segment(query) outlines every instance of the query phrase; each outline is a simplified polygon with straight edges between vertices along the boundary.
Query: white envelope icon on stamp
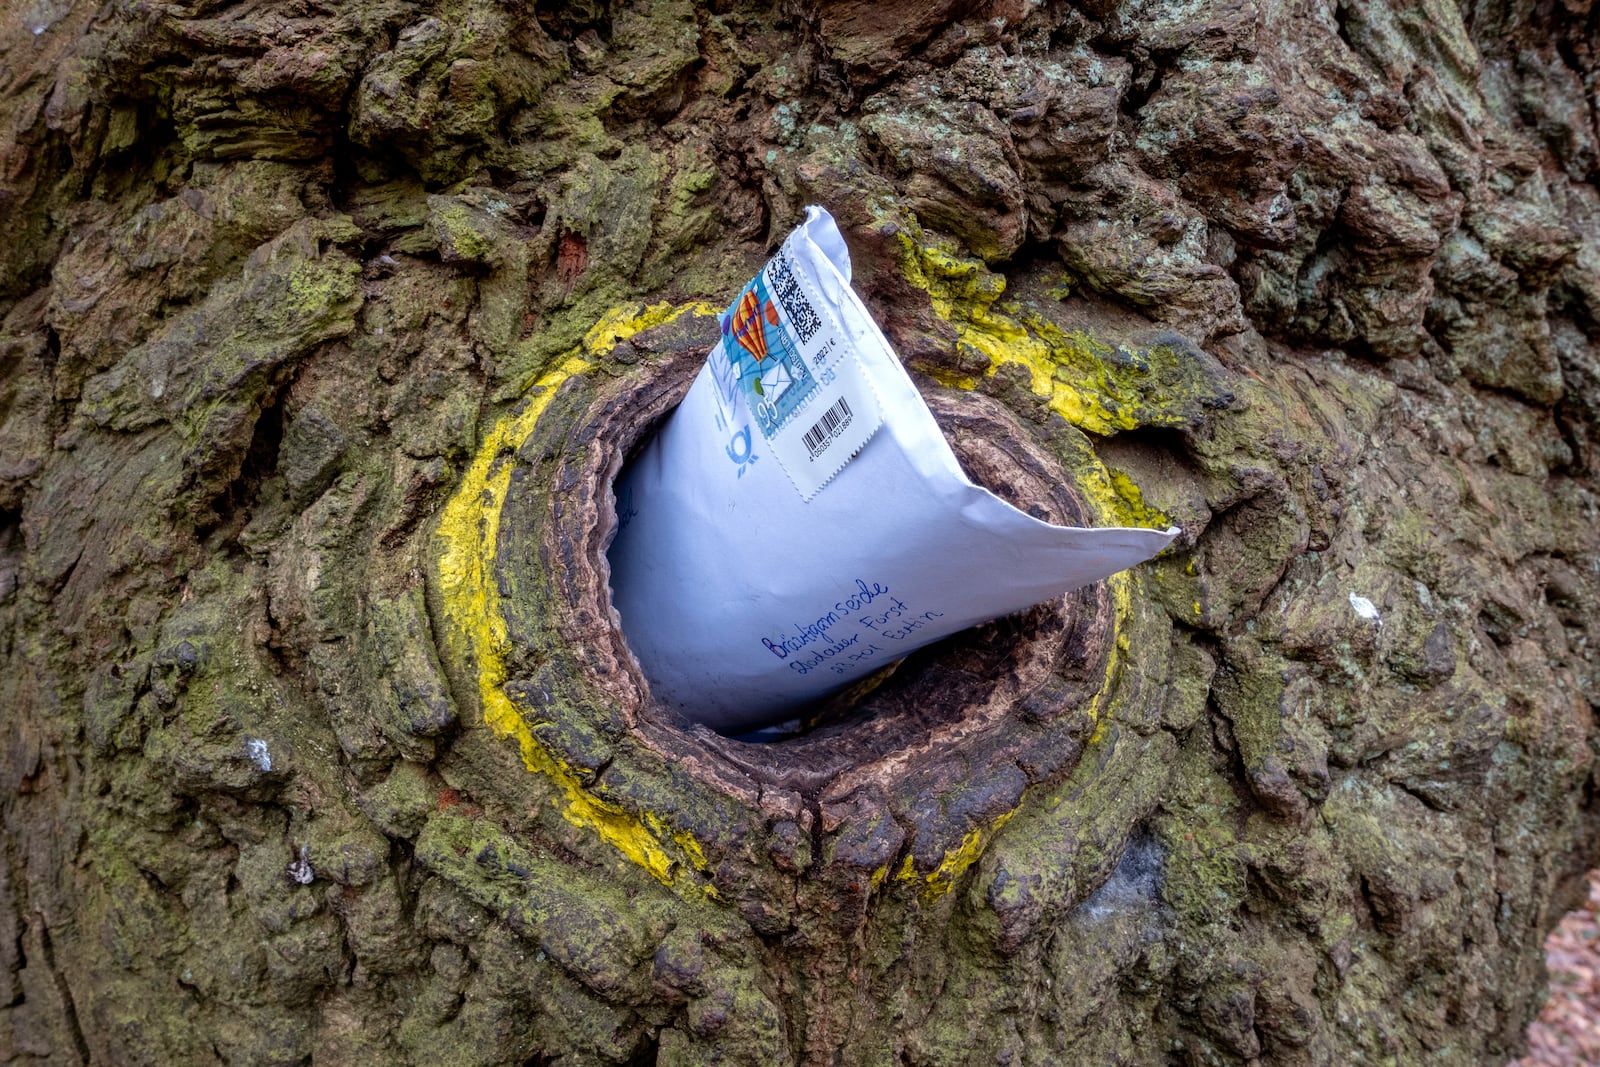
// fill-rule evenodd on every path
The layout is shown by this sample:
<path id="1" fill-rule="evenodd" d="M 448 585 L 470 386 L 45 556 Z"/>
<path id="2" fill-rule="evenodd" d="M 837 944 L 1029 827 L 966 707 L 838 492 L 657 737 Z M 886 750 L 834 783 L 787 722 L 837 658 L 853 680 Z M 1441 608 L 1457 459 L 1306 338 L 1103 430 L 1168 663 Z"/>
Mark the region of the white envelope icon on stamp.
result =
<path id="1" fill-rule="evenodd" d="M 760 379 L 763 395 L 770 400 L 775 400 L 793 384 L 786 362 L 779 360 L 774 365 L 763 372 Z"/>

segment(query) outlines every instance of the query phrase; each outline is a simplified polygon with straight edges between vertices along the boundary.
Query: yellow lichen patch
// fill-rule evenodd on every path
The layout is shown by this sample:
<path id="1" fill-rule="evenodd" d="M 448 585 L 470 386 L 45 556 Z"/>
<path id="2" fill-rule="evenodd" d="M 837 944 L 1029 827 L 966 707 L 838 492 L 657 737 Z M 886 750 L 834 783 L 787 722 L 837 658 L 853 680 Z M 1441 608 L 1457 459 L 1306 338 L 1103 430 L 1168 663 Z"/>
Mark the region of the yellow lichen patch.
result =
<path id="1" fill-rule="evenodd" d="M 654 812 L 646 812 L 645 817 L 646 823 L 654 834 L 662 838 L 670 837 L 677 844 L 693 867 L 703 872 L 709 870 L 710 864 L 699 843 L 692 835 L 672 828 Z"/>
<path id="2" fill-rule="evenodd" d="M 1109 577 L 1106 582 L 1112 594 L 1113 628 L 1115 635 L 1108 654 L 1103 681 L 1091 700 L 1086 711 L 1095 728 L 1089 743 L 1093 744 L 1103 739 L 1109 720 L 1103 716 L 1103 705 L 1107 694 L 1111 693 L 1122 668 L 1123 658 L 1129 650 L 1126 628 L 1133 610 L 1133 580 L 1129 572 L 1120 572 Z"/>
<path id="3" fill-rule="evenodd" d="M 578 774 L 539 743 L 522 711 L 504 693 L 509 638 L 494 571 L 501 515 L 512 473 L 509 458 L 530 435 L 563 381 L 590 371 L 595 365 L 575 350 L 528 390 L 529 400 L 521 410 L 496 424 L 486 437 L 457 490 L 443 510 L 437 533 L 440 543 L 438 570 L 444 609 L 453 626 L 446 638 L 460 658 L 475 665 L 485 721 L 499 738 L 515 738 L 526 769 L 549 777 L 560 789 L 563 818 L 574 825 L 593 830 L 602 839 L 666 884 L 673 885 L 678 861 L 665 841 L 675 842 L 678 853 L 701 871 L 709 867 L 700 844 L 688 833 L 673 830 L 652 813 L 642 818 L 586 789 Z M 621 340 L 687 313 L 714 314 L 705 304 L 657 305 L 607 314 L 585 340 L 581 350 L 592 356 L 602 355 Z"/>
<path id="4" fill-rule="evenodd" d="M 940 384 L 950 388 L 954 388 L 969 391 L 977 387 L 978 379 L 943 368 L 933 368 L 928 372 L 932 378 Z"/>
<path id="5" fill-rule="evenodd" d="M 1004 276 L 991 272 L 978 259 L 959 256 L 935 245 L 919 242 L 910 232 L 900 230 L 901 268 L 908 281 L 928 294 L 935 313 L 955 328 L 958 346 L 986 360 L 985 378 L 1012 364 L 1027 370 L 1031 389 L 1053 411 L 1080 428 L 1103 435 L 1147 425 L 1181 425 L 1180 403 L 1170 408 L 1150 403 L 1137 387 L 1148 368 L 1148 357 L 1125 353 L 1081 331 L 1065 330 L 1039 316 L 1000 302 L 1006 287 Z M 978 379 L 945 370 L 934 375 L 943 385 L 968 389 L 975 387 Z"/>
<path id="6" fill-rule="evenodd" d="M 1034 314 L 1010 314 L 998 304 L 1006 286 L 1004 276 L 989 271 L 981 262 L 917 240 L 903 229 L 900 233 L 902 271 L 910 282 L 927 293 L 936 314 L 957 329 L 958 343 L 983 355 L 988 360 L 987 378 L 1008 364 L 1027 368 L 1033 393 L 1048 400 L 1050 408 L 1072 424 L 1099 434 L 1145 425 L 1177 423 L 1177 415 L 1135 407 L 1118 399 L 1115 384 L 1106 373 L 1095 371 L 1117 355 L 1112 347 L 1080 331 L 1066 331 Z M 1079 482 L 1090 495 L 1102 521 L 1161 529 L 1171 524 L 1168 516 L 1146 505 L 1137 486 L 1124 473 L 1108 470 L 1093 457 Z M 934 379 L 949 387 L 973 390 L 979 379 L 944 369 L 933 371 Z M 1069 380 L 1081 374 L 1079 385 Z"/>
<path id="7" fill-rule="evenodd" d="M 666 301 L 651 305 L 636 304 L 611 309 L 587 332 L 581 344 L 582 351 L 589 355 L 600 355 L 608 352 L 619 343 L 645 330 L 671 321 L 686 313 L 708 316 L 716 316 L 717 310 L 704 301 L 676 306 Z"/>
<path id="8" fill-rule="evenodd" d="M 1113 491 L 1119 500 L 1120 510 L 1129 524 L 1154 528 L 1163 528 L 1171 525 L 1171 516 L 1146 504 L 1141 491 L 1128 475 L 1115 469 L 1107 469 Z"/>
<path id="9" fill-rule="evenodd" d="M 919 885 L 921 895 L 925 901 L 935 900 L 951 890 L 957 880 L 982 854 L 988 843 L 1016 813 L 1015 809 L 997 817 L 988 825 L 970 830 L 958 845 L 944 854 L 938 867 L 924 876 L 915 871 L 911 856 L 907 856 L 896 876 L 898 881 Z"/>
<path id="10" fill-rule="evenodd" d="M 1087 500 L 1098 523 L 1165 530 L 1172 525 L 1171 517 L 1146 503 L 1139 488 L 1125 473 L 1105 467 L 1093 452 L 1086 452 L 1079 460 L 1075 485 Z"/>
<path id="11" fill-rule="evenodd" d="M 881 887 L 887 879 L 890 872 L 890 865 L 887 864 L 874 870 L 869 879 L 870 889 L 874 892 Z"/>

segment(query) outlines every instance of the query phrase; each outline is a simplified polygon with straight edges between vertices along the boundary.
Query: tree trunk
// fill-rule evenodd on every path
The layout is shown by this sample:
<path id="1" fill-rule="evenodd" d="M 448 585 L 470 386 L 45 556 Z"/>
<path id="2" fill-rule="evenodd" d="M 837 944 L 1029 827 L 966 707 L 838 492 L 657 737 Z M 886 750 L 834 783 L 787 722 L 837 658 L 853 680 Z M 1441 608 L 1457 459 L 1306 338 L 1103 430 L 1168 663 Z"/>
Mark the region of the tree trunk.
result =
<path id="1" fill-rule="evenodd" d="M 57 1064 L 1487 1064 L 1514 1054 L 1541 996 L 1542 940 L 1600 853 L 1593 775 L 1599 695 L 1600 169 L 1595 14 L 1588 1 L 1029 2 L 745 4 L 378 0 L 34 2 L 0 18 L 0 682 L 4 827 L 0 888 L 0 1060 Z M 1156 563 L 934 647 L 822 712 L 809 734 L 766 747 L 725 739 L 653 707 L 608 599 L 611 478 L 688 385 L 727 301 L 812 201 L 841 219 L 864 292 L 975 478 L 1057 522 L 1181 525 L 1180 542 Z"/>

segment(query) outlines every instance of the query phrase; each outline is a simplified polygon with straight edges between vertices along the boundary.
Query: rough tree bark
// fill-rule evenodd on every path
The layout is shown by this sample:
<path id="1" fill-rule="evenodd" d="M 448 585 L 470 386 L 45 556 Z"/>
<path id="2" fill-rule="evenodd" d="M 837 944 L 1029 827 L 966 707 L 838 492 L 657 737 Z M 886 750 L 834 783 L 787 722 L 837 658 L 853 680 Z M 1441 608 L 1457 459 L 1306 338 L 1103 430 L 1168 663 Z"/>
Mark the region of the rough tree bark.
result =
<path id="1" fill-rule="evenodd" d="M 0 1058 L 19 1063 L 1482 1064 L 1515 1052 L 1542 987 L 1541 939 L 1600 852 L 1594 793 L 1600 389 L 1600 134 L 1591 0 L 1127 0 L 861 3 L 212 0 L 23 1 L 0 20 L 0 682 L 4 827 L 0 888 Z M 1183 540 L 1155 565 L 931 649 L 800 739 L 766 748 L 724 740 L 653 711 L 606 600 L 609 478 L 686 383 L 721 305 L 812 200 L 842 219 L 865 293 L 976 474 L 1058 520 L 1178 522 Z"/>

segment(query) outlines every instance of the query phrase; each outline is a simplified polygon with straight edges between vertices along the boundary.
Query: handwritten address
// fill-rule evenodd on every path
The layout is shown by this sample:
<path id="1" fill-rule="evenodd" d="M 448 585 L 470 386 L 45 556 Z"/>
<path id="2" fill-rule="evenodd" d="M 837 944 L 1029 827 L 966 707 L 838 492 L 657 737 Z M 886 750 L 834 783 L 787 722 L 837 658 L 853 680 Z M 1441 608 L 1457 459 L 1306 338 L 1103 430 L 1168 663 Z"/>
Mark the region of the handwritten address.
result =
<path id="1" fill-rule="evenodd" d="M 829 610 L 814 619 L 791 623 L 790 631 L 760 638 L 764 647 L 800 675 L 825 668 L 841 676 L 849 673 L 856 667 L 873 660 L 897 658 L 897 647 L 944 615 L 936 611 L 915 611 L 883 584 L 858 578 L 850 592 L 835 602 Z"/>

